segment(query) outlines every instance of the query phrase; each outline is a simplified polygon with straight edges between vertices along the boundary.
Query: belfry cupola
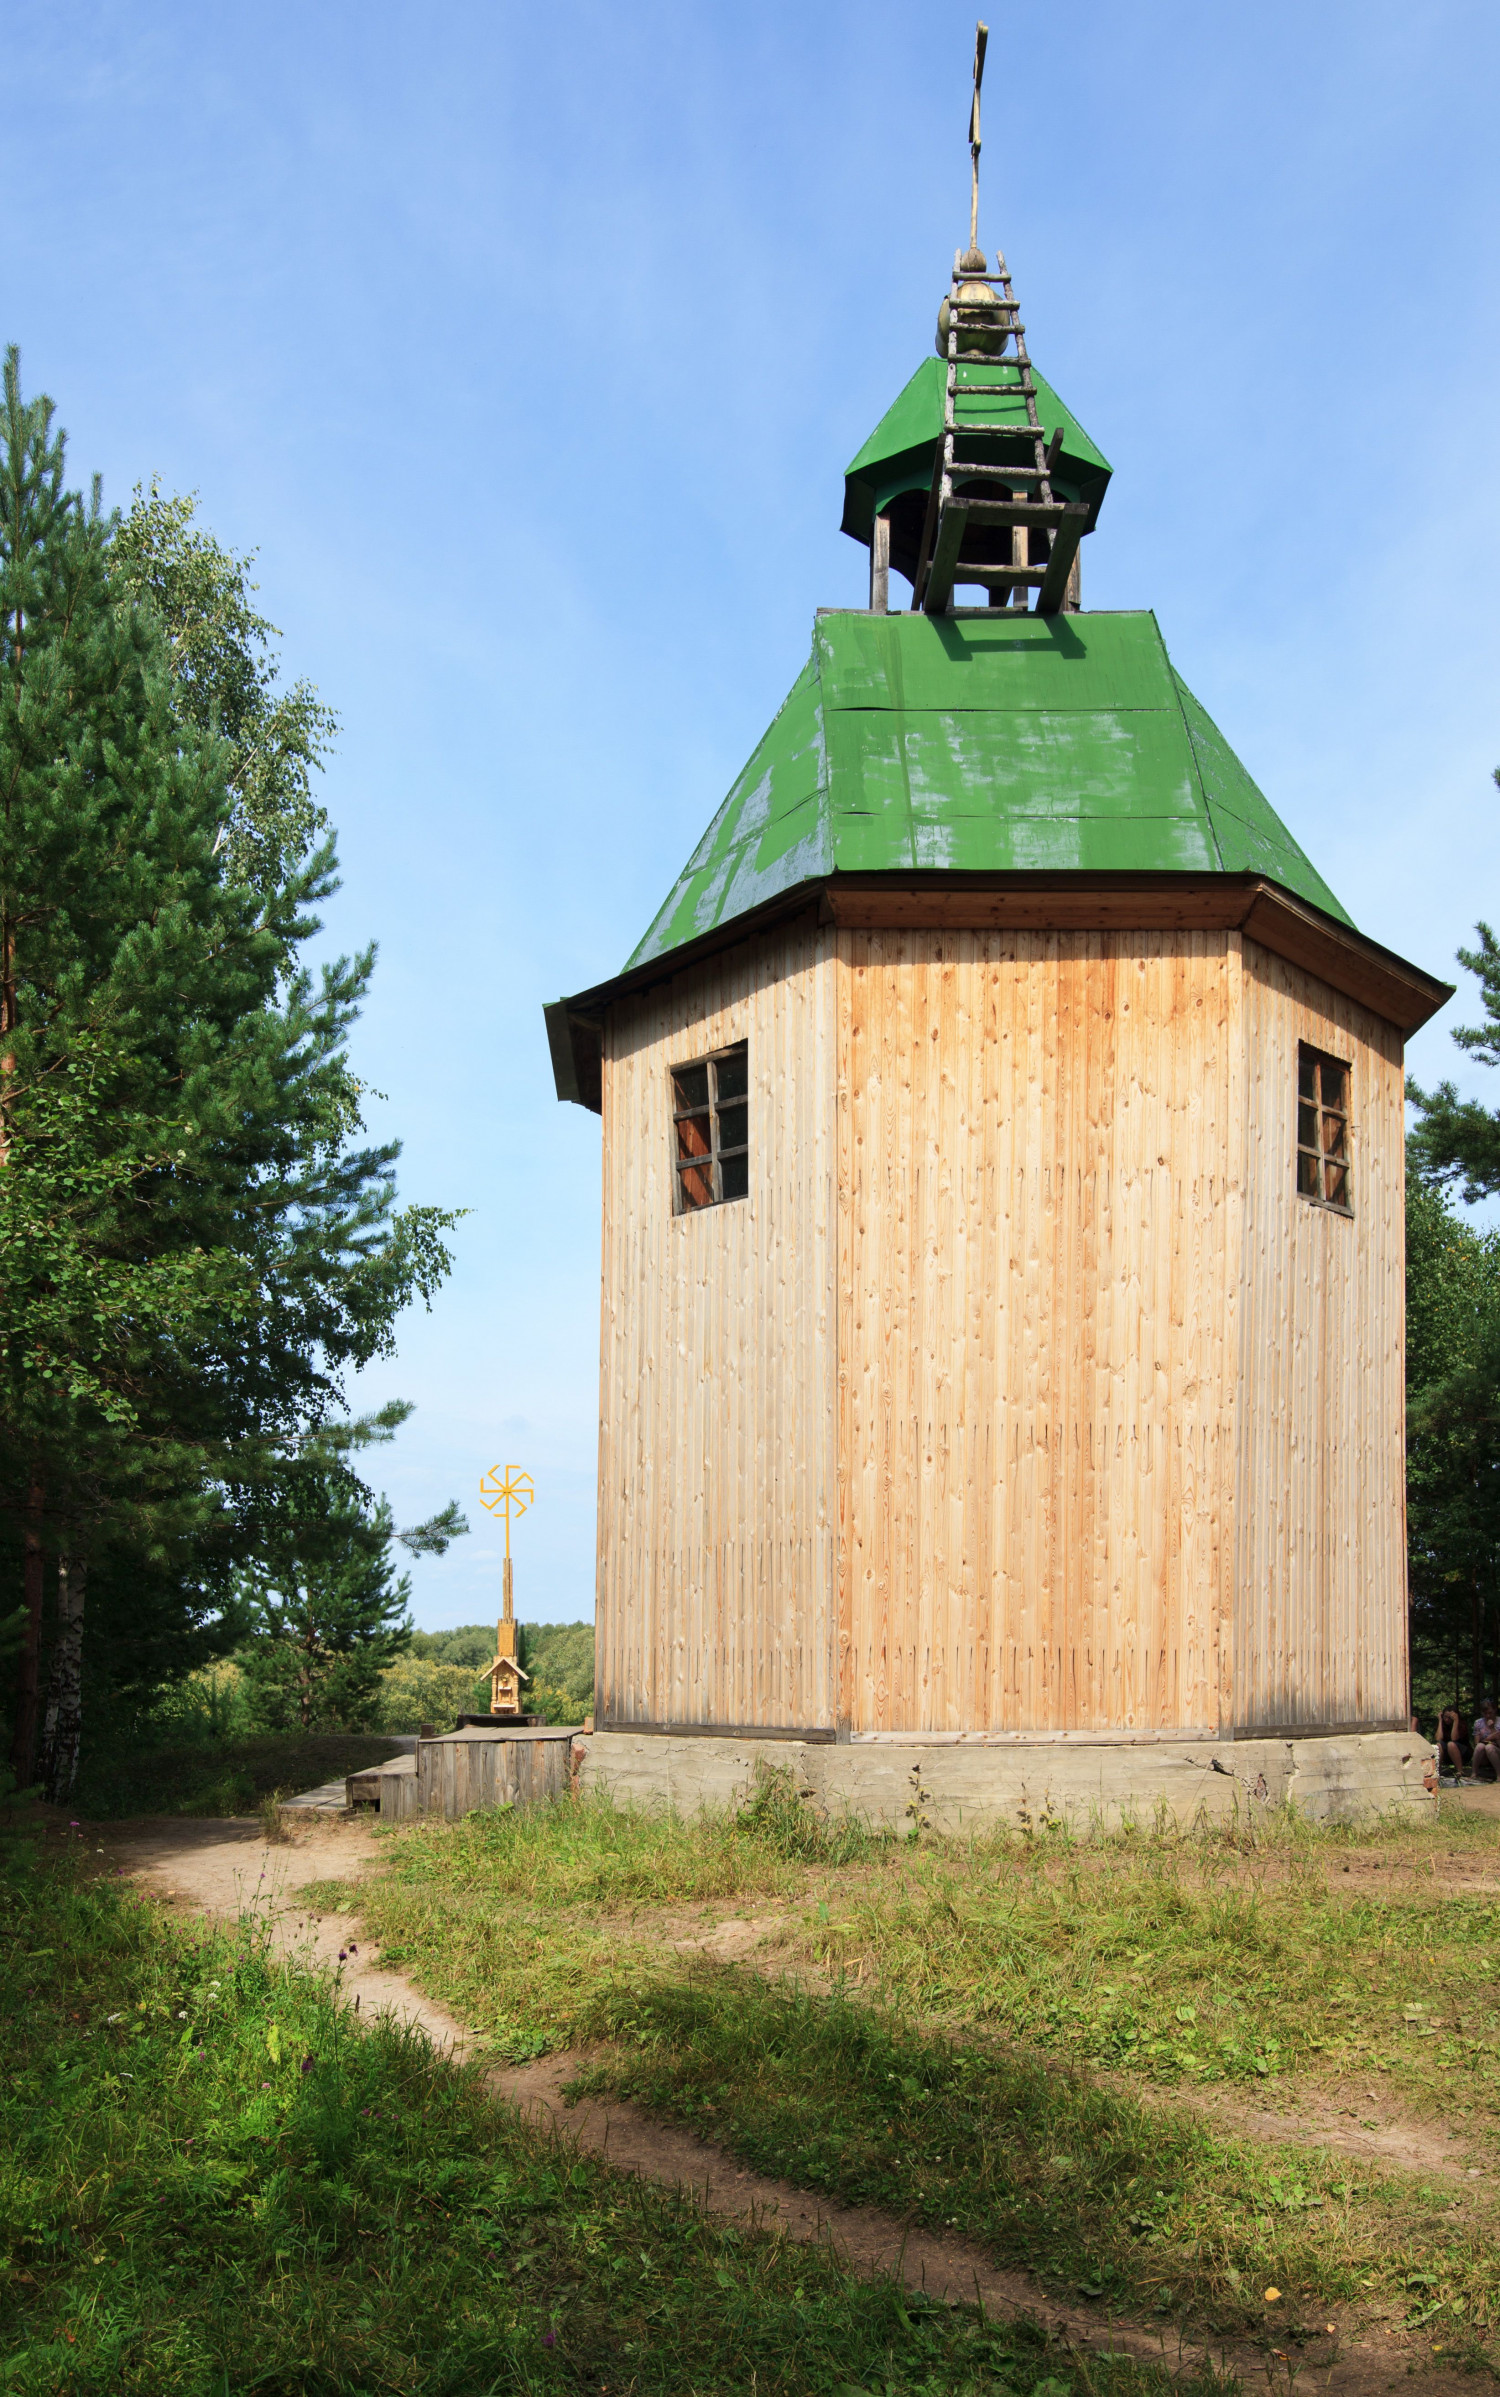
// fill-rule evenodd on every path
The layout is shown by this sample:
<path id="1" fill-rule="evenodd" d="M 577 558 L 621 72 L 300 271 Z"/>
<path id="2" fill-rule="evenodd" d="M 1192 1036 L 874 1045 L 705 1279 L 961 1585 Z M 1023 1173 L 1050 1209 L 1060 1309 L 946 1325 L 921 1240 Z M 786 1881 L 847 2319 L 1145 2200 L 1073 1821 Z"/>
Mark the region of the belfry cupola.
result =
<path id="1" fill-rule="evenodd" d="M 1031 608 L 1044 617 L 1080 607 L 1079 543 L 1094 527 L 1111 472 L 1108 463 L 1032 363 L 1006 259 L 997 252 L 993 274 L 978 241 L 980 106 L 987 28 L 977 28 L 970 135 L 971 203 L 969 248 L 955 257 L 951 285 L 939 308 L 935 359 L 921 365 L 846 471 L 842 529 L 870 549 L 870 608 L 886 613 L 892 567 L 913 585 L 913 606 L 933 616 L 947 612 L 959 588 L 977 588 L 992 606 Z"/>

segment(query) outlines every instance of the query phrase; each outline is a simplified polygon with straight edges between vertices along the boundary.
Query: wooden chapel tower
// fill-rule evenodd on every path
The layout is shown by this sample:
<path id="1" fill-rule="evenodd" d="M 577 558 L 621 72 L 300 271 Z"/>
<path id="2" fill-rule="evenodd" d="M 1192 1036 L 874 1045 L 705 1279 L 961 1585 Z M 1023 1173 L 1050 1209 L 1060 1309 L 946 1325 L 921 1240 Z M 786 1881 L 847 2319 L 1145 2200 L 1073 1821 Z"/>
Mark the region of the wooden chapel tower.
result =
<path id="1" fill-rule="evenodd" d="M 1171 664 L 1153 613 L 1082 610 L 1078 547 L 1096 523 L 1112 469 L 1032 363 L 1003 257 L 991 272 L 972 225 L 940 315 L 938 354 L 918 369 L 847 470 L 843 528 L 871 549 L 869 609 L 820 611 L 805 668 L 624 970 L 546 1011 L 558 1094 L 602 1114 L 604 1187 L 596 1702 L 599 1730 L 709 1730 L 840 1738 L 1405 1729 L 1407 1711 L 1403 1376 L 1403 1042 L 1450 990 L 1361 935 Z M 890 612 L 892 570 L 912 584 L 910 610 Z"/>

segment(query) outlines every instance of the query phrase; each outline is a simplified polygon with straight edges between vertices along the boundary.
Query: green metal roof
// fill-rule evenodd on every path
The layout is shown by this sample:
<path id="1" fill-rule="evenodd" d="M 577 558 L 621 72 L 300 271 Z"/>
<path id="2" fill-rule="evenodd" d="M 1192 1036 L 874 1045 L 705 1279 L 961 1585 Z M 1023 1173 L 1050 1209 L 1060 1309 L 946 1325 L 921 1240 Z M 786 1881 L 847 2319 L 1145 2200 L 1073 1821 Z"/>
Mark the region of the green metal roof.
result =
<path id="1" fill-rule="evenodd" d="M 1171 664 L 1153 613 L 1075 613 L 1046 618 L 998 609 L 947 616 L 820 613 L 809 661 L 625 970 L 656 959 L 799 887 L 841 872 L 1256 872 L 1346 924 L 1351 921 Z"/>
<path id="2" fill-rule="evenodd" d="M 934 356 L 923 361 L 846 470 L 843 531 L 868 544 L 873 516 L 900 493 L 929 488 L 937 442 L 942 430 L 946 381 L 946 361 Z M 1065 434 L 1053 483 L 1061 496 L 1087 502 L 1091 530 L 1113 470 L 1047 381 L 1032 367 L 1039 417 L 1049 436 L 1060 424 Z M 963 385 L 1013 379 L 1017 371 L 1014 360 L 959 362 L 956 423 L 1024 428 L 1027 420 L 1023 400 L 991 396 L 962 399 Z"/>

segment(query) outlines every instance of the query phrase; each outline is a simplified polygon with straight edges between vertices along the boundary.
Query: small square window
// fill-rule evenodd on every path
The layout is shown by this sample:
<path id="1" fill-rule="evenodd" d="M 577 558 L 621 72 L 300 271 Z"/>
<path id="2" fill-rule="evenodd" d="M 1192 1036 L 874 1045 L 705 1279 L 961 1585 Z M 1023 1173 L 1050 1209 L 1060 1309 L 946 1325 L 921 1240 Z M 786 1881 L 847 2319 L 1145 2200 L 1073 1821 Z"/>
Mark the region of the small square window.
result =
<path id="1" fill-rule="evenodd" d="M 1349 1137 L 1349 1096 L 1350 1070 L 1348 1065 L 1304 1044 L 1299 1044 L 1297 1106 L 1297 1191 L 1308 1200 L 1347 1214 L 1352 1212 L 1352 1188 Z"/>
<path id="2" fill-rule="evenodd" d="M 672 1069 L 675 1212 L 683 1213 L 742 1198 L 748 1195 L 748 1044 L 743 1042 L 704 1060 Z"/>

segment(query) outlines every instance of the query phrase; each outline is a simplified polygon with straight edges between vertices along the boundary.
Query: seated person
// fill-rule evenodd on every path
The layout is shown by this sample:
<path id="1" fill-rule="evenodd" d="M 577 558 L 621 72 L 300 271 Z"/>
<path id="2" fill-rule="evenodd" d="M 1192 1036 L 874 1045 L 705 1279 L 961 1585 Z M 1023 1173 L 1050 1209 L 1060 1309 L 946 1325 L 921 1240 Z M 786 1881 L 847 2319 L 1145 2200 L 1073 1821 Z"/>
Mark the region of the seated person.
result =
<path id="1" fill-rule="evenodd" d="M 1500 1723 L 1493 1698 L 1483 1699 L 1471 1730 L 1474 1775 L 1477 1780 L 1500 1781 Z"/>
<path id="2" fill-rule="evenodd" d="M 1440 1774 L 1451 1774 L 1456 1780 L 1465 1771 L 1467 1750 L 1467 1725 L 1456 1701 L 1441 1711 L 1436 1736 L 1437 1759 Z"/>

